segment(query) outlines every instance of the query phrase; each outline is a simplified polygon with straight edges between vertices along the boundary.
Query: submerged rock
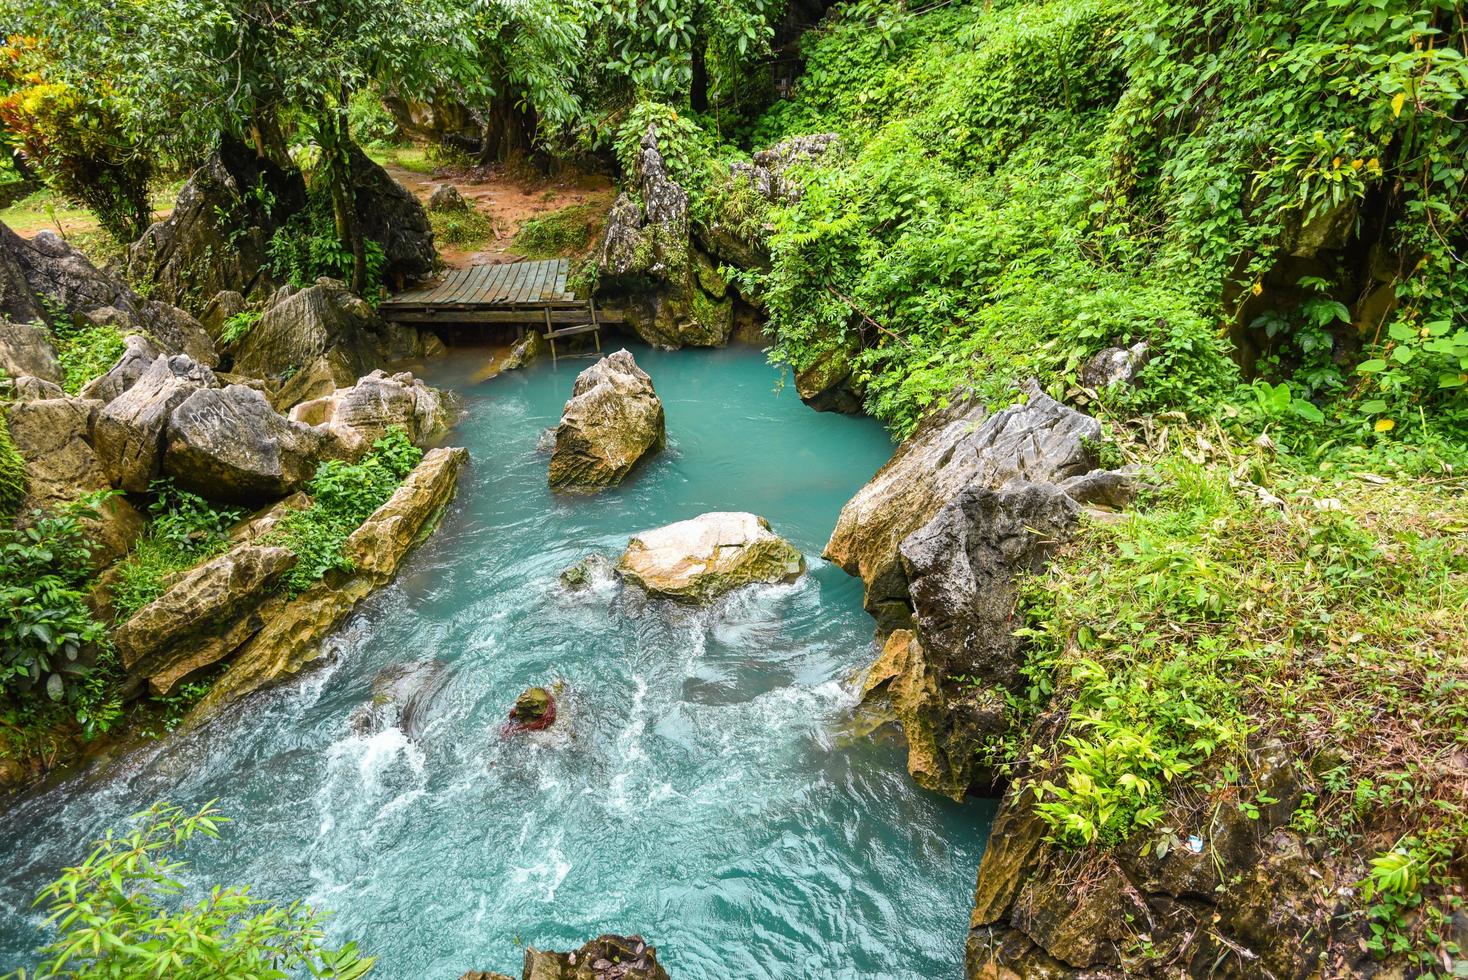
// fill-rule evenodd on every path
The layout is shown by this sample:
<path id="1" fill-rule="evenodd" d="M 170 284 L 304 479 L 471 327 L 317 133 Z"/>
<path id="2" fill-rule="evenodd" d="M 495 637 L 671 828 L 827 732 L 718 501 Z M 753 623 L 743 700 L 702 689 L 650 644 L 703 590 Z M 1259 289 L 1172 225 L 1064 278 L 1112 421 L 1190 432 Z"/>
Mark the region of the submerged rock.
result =
<path id="1" fill-rule="evenodd" d="M 628 350 L 619 350 L 594 364 L 579 375 L 556 430 L 548 477 L 551 489 L 595 491 L 620 482 L 645 455 L 663 448 L 666 438 L 663 408 L 648 375 L 640 369 Z"/>
<path id="2" fill-rule="evenodd" d="M 614 573 L 614 567 L 607 557 L 599 553 L 593 553 L 561 572 L 558 578 L 563 587 L 570 589 L 582 588 L 610 579 Z"/>
<path id="3" fill-rule="evenodd" d="M 804 570 L 804 558 L 795 547 L 772 531 L 767 521 L 755 515 L 738 512 L 714 512 L 643 533 L 631 539 L 616 568 L 623 578 L 655 595 L 687 601 L 706 601 L 743 585 L 795 581 Z"/>
<path id="4" fill-rule="evenodd" d="M 442 660 L 430 659 L 391 664 L 379 671 L 373 681 L 373 693 L 371 701 L 354 710 L 349 720 L 353 733 L 367 735 L 396 727 L 412 740 L 421 737 L 428 710 L 448 679 L 447 666 Z"/>

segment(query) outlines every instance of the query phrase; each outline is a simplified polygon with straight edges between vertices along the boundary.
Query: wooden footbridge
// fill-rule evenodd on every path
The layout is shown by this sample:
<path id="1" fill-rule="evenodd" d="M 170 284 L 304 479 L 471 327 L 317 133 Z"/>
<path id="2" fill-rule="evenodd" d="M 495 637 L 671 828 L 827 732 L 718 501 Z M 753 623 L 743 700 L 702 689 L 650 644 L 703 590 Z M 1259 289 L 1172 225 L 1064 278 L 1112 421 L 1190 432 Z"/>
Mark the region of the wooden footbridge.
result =
<path id="1" fill-rule="evenodd" d="M 514 325 L 519 337 L 527 327 L 542 330 L 556 358 L 556 339 L 590 333 L 599 353 L 601 325 L 622 320 L 597 309 L 594 298 L 578 299 L 568 285 L 569 259 L 561 258 L 540 261 L 472 266 L 451 271 L 439 282 L 400 293 L 383 302 L 378 311 L 389 321 L 417 326 Z"/>

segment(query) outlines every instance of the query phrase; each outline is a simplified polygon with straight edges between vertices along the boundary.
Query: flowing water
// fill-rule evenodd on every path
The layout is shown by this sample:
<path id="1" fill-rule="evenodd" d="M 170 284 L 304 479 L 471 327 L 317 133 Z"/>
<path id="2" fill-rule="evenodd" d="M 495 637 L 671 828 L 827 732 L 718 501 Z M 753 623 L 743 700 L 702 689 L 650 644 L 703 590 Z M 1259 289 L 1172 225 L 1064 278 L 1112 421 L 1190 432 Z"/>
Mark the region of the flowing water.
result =
<path id="1" fill-rule="evenodd" d="M 472 383 L 481 356 L 465 351 L 429 366 L 429 380 L 459 390 L 469 411 L 450 441 L 469 447 L 473 461 L 438 532 L 408 558 L 395 584 L 371 597 L 331 640 L 332 659 L 195 734 L 163 739 L 111 765 L 14 804 L 0 819 L 0 970 L 22 964 L 44 934 L 29 899 L 100 831 L 161 798 L 192 805 L 214 798 L 233 820 L 220 840 L 190 847 L 191 882 L 252 882 L 269 899 L 304 898 L 335 911 L 328 933 L 377 953 L 381 980 L 452 980 L 468 968 L 519 971 L 517 942 L 567 950 L 604 931 L 644 934 L 677 979 L 736 977 L 959 977 L 972 885 L 993 810 L 987 802 L 952 803 L 920 790 L 906 777 L 901 745 L 856 723 L 854 679 L 875 654 L 858 582 L 817 557 L 841 506 L 890 454 L 890 442 L 874 422 L 809 411 L 754 350 L 660 352 L 633 348 L 665 403 L 670 446 L 619 489 L 591 497 L 551 497 L 538 437 L 555 422 L 583 359 Z M 747 588 L 704 610 L 647 602 L 606 580 L 575 594 L 561 588 L 557 573 L 592 550 L 615 556 L 632 533 L 716 509 L 758 512 L 808 556 L 810 572 L 794 585 Z M 415 739 L 394 727 L 355 733 L 349 717 L 372 696 L 373 677 L 388 664 L 432 659 L 445 665 Z M 505 739 L 497 729 L 520 689 L 560 679 L 566 686 L 555 728 Z"/>

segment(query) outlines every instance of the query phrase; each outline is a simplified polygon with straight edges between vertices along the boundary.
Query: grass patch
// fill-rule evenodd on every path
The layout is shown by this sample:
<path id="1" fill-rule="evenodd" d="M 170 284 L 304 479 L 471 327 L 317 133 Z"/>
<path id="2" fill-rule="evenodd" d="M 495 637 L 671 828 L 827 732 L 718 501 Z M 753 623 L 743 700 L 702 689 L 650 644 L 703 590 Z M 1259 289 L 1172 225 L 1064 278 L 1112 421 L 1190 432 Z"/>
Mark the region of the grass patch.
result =
<path id="1" fill-rule="evenodd" d="M 343 549 L 346 539 L 378 508 L 387 502 L 401 482 L 422 458 L 423 452 L 412 444 L 401 427 L 393 426 L 357 464 L 334 460 L 322 463 L 305 490 L 313 501 L 309 508 L 288 513 L 264 541 L 286 547 L 298 555 L 298 562 L 285 579 L 290 594 L 298 594 L 333 570 L 349 570 L 352 566 Z"/>
<path id="2" fill-rule="evenodd" d="M 176 576 L 202 561 L 225 551 L 229 544 L 227 530 L 243 516 L 243 511 L 235 508 L 215 508 L 200 496 L 177 489 L 168 479 L 152 484 L 155 499 L 149 508 L 150 520 L 146 532 L 137 542 L 133 551 L 116 569 L 116 581 L 111 590 L 118 621 L 125 620 L 163 594 Z"/>
<path id="3" fill-rule="evenodd" d="M 370 146 L 363 150 L 370 159 L 382 166 L 392 165 L 425 176 L 432 176 L 437 169 L 449 162 L 444 152 L 437 148 L 418 144 Z"/>
<path id="4" fill-rule="evenodd" d="M 605 212 L 590 203 L 571 206 L 544 216 L 525 221 L 512 242 L 512 250 L 528 258 L 539 259 L 578 254 L 588 250 L 599 234 L 605 221 Z"/>
<path id="5" fill-rule="evenodd" d="M 1295 814 L 1293 826 L 1327 854 L 1355 853 L 1371 863 L 1362 891 L 1378 954 L 1409 952 L 1424 964 L 1443 953 L 1441 922 L 1460 906 L 1450 870 L 1468 859 L 1468 792 L 1460 762 L 1468 731 L 1468 507 L 1459 478 L 1373 483 L 1339 471 L 1307 470 L 1256 446 L 1235 441 L 1216 427 L 1180 453 L 1153 458 L 1151 478 L 1162 490 L 1119 523 L 1090 523 L 1022 593 L 1029 691 L 1009 700 L 1016 722 L 997 762 L 1030 762 L 1038 812 L 1063 847 L 1109 846 L 1147 828 L 1196 826 L 1213 806 L 1239 807 L 1246 815 L 1269 800 L 1240 798 L 1245 746 L 1277 737 L 1299 754 L 1306 784 L 1318 787 Z M 1070 711 L 1065 737 L 1043 747 L 1029 743 L 1036 715 L 1058 707 Z"/>
<path id="6" fill-rule="evenodd" d="M 432 210 L 428 212 L 436 243 L 472 251 L 481 249 L 497 238 L 493 222 L 470 203 L 463 209 Z"/>

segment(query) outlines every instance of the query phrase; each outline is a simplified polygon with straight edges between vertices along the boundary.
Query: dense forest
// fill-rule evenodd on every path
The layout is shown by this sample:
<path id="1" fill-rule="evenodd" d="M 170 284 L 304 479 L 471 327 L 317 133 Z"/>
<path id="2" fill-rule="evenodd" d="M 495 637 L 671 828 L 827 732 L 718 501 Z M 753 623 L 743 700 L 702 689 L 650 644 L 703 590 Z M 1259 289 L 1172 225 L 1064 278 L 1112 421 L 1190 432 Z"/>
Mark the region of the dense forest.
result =
<path id="1" fill-rule="evenodd" d="M 455 396 L 387 365 L 452 356 L 464 333 L 393 321 L 390 297 L 471 255 L 567 260 L 569 289 L 607 312 L 637 353 L 753 342 L 804 406 L 880 422 L 896 452 L 823 533 L 824 563 L 753 525 L 738 531 L 750 562 L 678 592 L 632 561 L 656 532 L 630 542 L 618 579 L 676 603 L 837 566 L 856 576 L 877 631 L 858 694 L 901 735 L 910 778 L 930 796 L 996 801 L 970 920 L 953 922 L 952 976 L 1468 977 L 1468 16 L 1444 0 L 35 0 L 0 5 L 0 386 L 0 790 L 21 797 L 141 740 L 185 738 L 255 689 L 287 683 L 443 517 L 464 455 Z M 364 936 L 329 932 L 321 909 L 227 881 L 201 897 L 178 854 L 232 831 L 211 800 L 164 802 L 42 876 L 50 935 L 27 976 L 408 976 Z M 616 484 L 665 444 L 661 374 L 610 356 L 580 376 L 556 431 L 549 483 Z M 606 935 L 533 976 L 667 976 L 655 955 Z M 549 307 L 498 368 L 521 369 L 555 333 Z M 572 409 L 592 383 L 637 407 Z M 567 591 L 599 575 L 590 558 L 560 576 Z M 775 956 L 768 976 L 820 975 Z M 617 432 L 593 438 L 598 411 L 617 417 Z"/>

